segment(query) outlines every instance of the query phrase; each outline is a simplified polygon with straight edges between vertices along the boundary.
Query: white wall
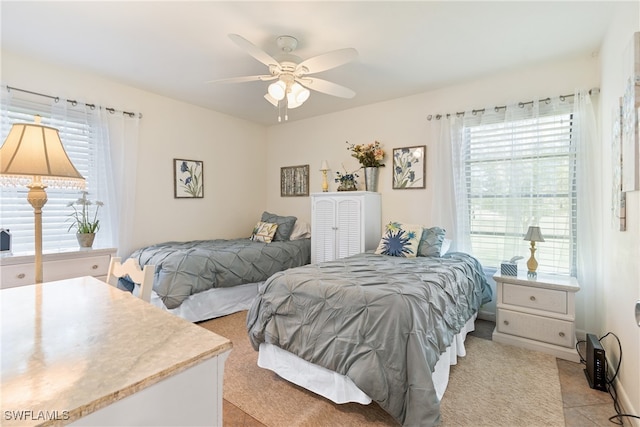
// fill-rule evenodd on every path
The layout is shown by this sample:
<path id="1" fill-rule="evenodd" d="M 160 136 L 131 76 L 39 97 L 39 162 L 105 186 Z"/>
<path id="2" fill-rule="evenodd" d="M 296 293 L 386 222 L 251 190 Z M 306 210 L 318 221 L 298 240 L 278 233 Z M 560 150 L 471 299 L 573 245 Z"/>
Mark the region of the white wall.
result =
<path id="1" fill-rule="evenodd" d="M 618 391 L 628 412 L 640 415 L 640 329 L 636 325 L 634 319 L 634 305 L 636 300 L 640 300 L 640 202 L 640 191 L 626 193 L 627 231 L 621 232 L 611 225 L 611 216 L 608 203 L 603 203 L 601 214 L 603 220 L 603 278 L 599 299 L 603 304 L 597 308 L 599 330 L 593 332 L 601 336 L 608 332 L 614 332 L 620 339 L 624 355 L 619 376 L 621 384 Z M 602 199 L 606 201 L 610 200 L 611 166 L 611 133 L 613 112 L 625 90 L 625 84 L 631 70 L 628 48 L 634 32 L 640 31 L 640 6 L 635 2 L 630 6 L 618 10 L 610 27 L 601 51 L 602 74 L 601 99 L 602 168 Z M 613 337 L 608 337 L 604 342 L 608 357 L 617 368 L 620 359 L 617 343 Z"/>
<path id="2" fill-rule="evenodd" d="M 77 70 L 63 69 L 50 64 L 34 61 L 3 50 L 2 55 L 2 82 L 6 85 L 55 96 L 141 113 L 136 202 L 128 211 L 135 217 L 134 248 L 163 241 L 214 238 L 227 238 L 248 236 L 267 203 L 260 186 L 267 169 L 264 161 L 266 132 L 264 127 L 188 104 L 103 79 L 99 76 Z M 200 160 L 204 161 L 204 199 L 174 199 L 173 186 L 173 158 Z M 128 254 L 129 250 L 123 249 L 123 255 Z"/>
<path id="3" fill-rule="evenodd" d="M 310 218 L 310 202 L 308 198 L 281 198 L 279 191 L 279 171 L 281 166 L 310 164 L 310 192 L 321 192 L 321 174 L 318 170 L 322 159 L 328 160 L 332 179 L 337 170 L 342 170 L 341 163 L 350 171 L 359 168 L 357 159 L 350 157 L 345 141 L 358 144 L 380 141 L 387 152 L 386 165 L 390 166 L 390 153 L 393 148 L 418 145 L 427 145 L 427 172 L 426 189 L 392 190 L 390 167 L 381 168 L 378 191 L 382 193 L 383 207 L 382 217 L 383 223 L 393 220 L 430 225 L 431 194 L 439 178 L 431 173 L 438 148 L 433 141 L 428 140 L 428 114 L 447 113 L 488 106 L 502 105 L 510 101 L 526 101 L 550 96 L 573 93 L 575 88 L 590 88 L 599 86 L 598 63 L 596 58 L 582 57 L 492 76 L 439 90 L 310 119 L 273 126 L 268 129 L 267 202 L 269 209 L 306 219 Z M 334 191 L 338 187 L 331 178 L 329 191 Z M 364 188 L 364 180 L 362 176 L 359 181 L 359 187 Z M 313 92 L 311 96 L 324 96 Z"/>

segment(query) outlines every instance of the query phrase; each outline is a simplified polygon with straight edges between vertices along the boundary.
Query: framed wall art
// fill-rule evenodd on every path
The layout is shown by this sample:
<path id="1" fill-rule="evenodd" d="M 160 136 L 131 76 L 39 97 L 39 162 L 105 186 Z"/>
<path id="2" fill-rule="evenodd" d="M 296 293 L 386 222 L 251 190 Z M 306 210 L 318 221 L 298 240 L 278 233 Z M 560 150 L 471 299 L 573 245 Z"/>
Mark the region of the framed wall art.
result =
<path id="1" fill-rule="evenodd" d="M 426 145 L 418 146 L 393 148 L 392 189 L 422 189 L 426 188 Z"/>
<path id="2" fill-rule="evenodd" d="M 281 197 L 286 197 L 309 196 L 309 165 L 301 165 L 295 166 L 281 167 Z"/>
<path id="3" fill-rule="evenodd" d="M 174 198 L 203 198 L 203 161 L 180 159 L 173 159 L 174 177 Z"/>
<path id="4" fill-rule="evenodd" d="M 629 72 L 624 93 L 622 107 L 622 163 L 622 190 L 626 192 L 640 190 L 639 157 L 640 157 L 637 109 L 640 107 L 640 32 L 636 32 L 629 47 L 626 56 L 629 62 L 628 68 Z"/>

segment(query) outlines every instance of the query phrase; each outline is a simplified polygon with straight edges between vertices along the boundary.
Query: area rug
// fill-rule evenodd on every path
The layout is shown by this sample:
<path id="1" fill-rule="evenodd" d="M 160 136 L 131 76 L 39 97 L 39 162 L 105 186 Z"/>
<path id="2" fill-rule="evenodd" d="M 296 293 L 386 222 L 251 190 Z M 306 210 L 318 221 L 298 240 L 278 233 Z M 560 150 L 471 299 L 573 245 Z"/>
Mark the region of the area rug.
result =
<path id="1" fill-rule="evenodd" d="M 565 426 L 559 378 L 555 357 L 549 355 L 474 337 L 469 335 L 466 342 L 467 356 L 458 359 L 458 365 L 452 366 L 449 384 L 441 403 L 442 426 Z M 375 403 L 366 406 L 354 403 L 338 405 L 279 378 L 275 373 L 257 367 L 257 354 L 250 345 L 246 330 L 246 311 L 200 323 L 205 328 L 230 339 L 233 343 L 233 348 L 225 366 L 223 393 L 226 400 L 269 427 L 293 426 L 393 426 L 398 424 Z"/>

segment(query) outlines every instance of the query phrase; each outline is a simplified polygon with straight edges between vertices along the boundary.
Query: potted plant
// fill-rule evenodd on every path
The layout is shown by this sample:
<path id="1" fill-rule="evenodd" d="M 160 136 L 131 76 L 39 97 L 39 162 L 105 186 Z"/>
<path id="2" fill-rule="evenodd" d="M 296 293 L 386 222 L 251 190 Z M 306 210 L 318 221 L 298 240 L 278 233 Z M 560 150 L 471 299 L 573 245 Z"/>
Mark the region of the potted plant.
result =
<path id="1" fill-rule="evenodd" d="M 103 202 L 99 201 L 92 202 L 88 198 L 88 192 L 82 190 L 81 197 L 74 201 L 69 203 L 68 206 L 73 208 L 73 211 L 70 215 L 71 224 L 68 230 L 69 232 L 72 228 L 76 228 L 76 236 L 81 247 L 92 247 L 96 232 L 99 230 L 100 224 L 98 217 L 99 208 L 103 206 Z M 96 208 L 91 213 L 91 206 L 95 204 Z"/>
<path id="2" fill-rule="evenodd" d="M 359 176 L 354 172 L 347 172 L 345 168 L 345 172 L 344 174 L 338 171 L 336 174 L 335 182 L 339 184 L 337 191 L 353 191 L 357 190 L 356 185 L 357 183 L 356 178 Z"/>
<path id="3" fill-rule="evenodd" d="M 368 191 L 377 191 L 378 168 L 385 166 L 382 162 L 384 159 L 385 153 L 378 141 L 373 142 L 375 143 L 363 144 L 350 144 L 347 149 L 352 152 L 352 157 L 356 157 L 364 169 L 365 173 L 365 189 Z"/>

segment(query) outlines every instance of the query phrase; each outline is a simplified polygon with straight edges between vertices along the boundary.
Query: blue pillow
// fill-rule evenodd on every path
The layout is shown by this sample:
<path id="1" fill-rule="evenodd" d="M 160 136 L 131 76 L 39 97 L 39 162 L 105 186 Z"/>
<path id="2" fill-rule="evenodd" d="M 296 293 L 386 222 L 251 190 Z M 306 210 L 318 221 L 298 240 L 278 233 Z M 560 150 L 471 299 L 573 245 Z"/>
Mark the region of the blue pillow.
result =
<path id="1" fill-rule="evenodd" d="M 261 221 L 267 223 L 273 223 L 277 224 L 277 227 L 273 241 L 286 241 L 290 240 L 290 236 L 293 230 L 297 217 L 293 216 L 281 216 L 264 211 L 261 217 Z"/>
<path id="2" fill-rule="evenodd" d="M 423 229 L 421 225 L 404 224 L 397 222 L 390 222 L 385 227 L 385 231 L 375 252 L 377 254 L 409 258 L 416 257 L 418 252 L 418 247 Z"/>
<path id="3" fill-rule="evenodd" d="M 418 256 L 427 257 L 441 257 L 441 249 L 446 232 L 443 228 L 437 227 L 432 227 L 430 228 L 424 228 L 418 249 Z"/>

